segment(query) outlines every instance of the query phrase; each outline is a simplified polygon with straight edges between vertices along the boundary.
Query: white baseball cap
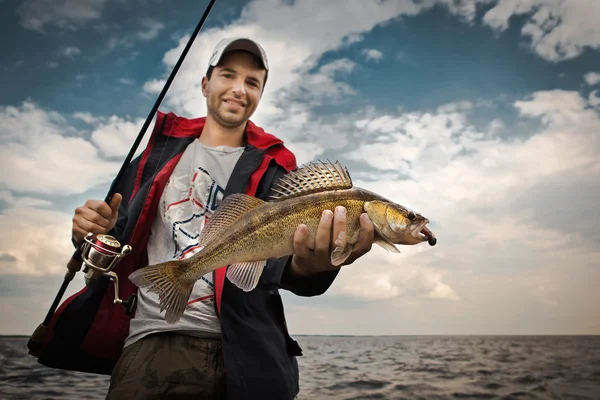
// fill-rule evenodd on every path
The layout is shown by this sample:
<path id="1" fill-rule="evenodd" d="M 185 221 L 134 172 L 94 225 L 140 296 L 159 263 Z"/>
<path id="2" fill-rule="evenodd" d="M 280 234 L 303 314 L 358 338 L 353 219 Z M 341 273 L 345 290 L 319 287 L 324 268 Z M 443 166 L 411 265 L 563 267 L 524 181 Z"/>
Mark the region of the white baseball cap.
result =
<path id="1" fill-rule="evenodd" d="M 262 62 L 267 72 L 269 69 L 266 53 L 262 47 L 255 41 L 249 38 L 243 38 L 239 37 L 237 38 L 226 38 L 221 40 L 216 46 L 209 60 L 209 66 L 216 66 L 220 61 L 222 57 L 226 52 L 234 50 L 244 50 L 250 52 L 258 57 Z"/>

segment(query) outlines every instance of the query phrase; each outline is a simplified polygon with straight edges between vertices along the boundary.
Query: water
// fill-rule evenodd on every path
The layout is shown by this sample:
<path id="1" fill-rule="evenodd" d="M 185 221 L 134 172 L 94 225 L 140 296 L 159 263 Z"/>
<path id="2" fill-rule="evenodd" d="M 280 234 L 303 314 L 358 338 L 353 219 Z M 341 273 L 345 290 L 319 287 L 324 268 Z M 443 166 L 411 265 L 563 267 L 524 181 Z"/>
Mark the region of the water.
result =
<path id="1" fill-rule="evenodd" d="M 524 400 L 531 399 L 600 399 L 600 336 L 520 336 L 457 336 L 343 337 L 296 336 L 306 355 L 299 358 L 301 379 L 301 399 L 506 399 Z M 104 376 L 50 369 L 39 364 L 26 353 L 26 337 L 0 337 L 0 399 L 103 399 L 108 385 L 108 377 Z"/>

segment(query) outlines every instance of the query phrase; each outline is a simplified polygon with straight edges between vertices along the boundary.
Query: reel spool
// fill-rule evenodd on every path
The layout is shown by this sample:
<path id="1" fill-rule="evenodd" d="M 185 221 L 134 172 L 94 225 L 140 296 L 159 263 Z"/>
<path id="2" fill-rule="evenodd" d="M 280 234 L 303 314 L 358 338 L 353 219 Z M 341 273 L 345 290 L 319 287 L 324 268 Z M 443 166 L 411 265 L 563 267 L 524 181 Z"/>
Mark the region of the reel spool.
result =
<path id="1" fill-rule="evenodd" d="M 95 235 L 89 232 L 84 239 L 85 242 L 82 247 L 83 271 L 85 274 L 86 283 L 100 276 L 107 276 L 114 284 L 114 303 L 124 305 L 126 314 L 131 314 L 135 308 L 137 298 L 135 294 L 131 294 L 127 300 L 123 300 L 119 298 L 119 294 L 118 275 L 112 271 L 121 258 L 127 255 L 132 251 L 132 247 L 127 244 L 121 247 L 121 243 L 112 236 L 104 234 Z"/>

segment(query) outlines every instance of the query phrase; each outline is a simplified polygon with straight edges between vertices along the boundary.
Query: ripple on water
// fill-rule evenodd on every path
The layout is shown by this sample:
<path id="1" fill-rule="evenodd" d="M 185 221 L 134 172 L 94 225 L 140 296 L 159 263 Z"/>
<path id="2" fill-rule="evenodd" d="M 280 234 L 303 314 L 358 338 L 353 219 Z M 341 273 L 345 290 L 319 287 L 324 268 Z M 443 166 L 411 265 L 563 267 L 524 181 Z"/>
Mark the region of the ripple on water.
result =
<path id="1" fill-rule="evenodd" d="M 353 381 L 348 381 L 342 382 L 332 385 L 326 388 L 333 391 L 343 389 L 368 390 L 382 389 L 392 383 L 388 381 L 372 380 L 357 380 Z"/>
<path id="2" fill-rule="evenodd" d="M 498 396 L 496 394 L 490 393 L 486 393 L 478 392 L 468 393 L 456 392 L 451 395 L 455 398 L 462 399 L 490 399 L 495 398 Z"/>

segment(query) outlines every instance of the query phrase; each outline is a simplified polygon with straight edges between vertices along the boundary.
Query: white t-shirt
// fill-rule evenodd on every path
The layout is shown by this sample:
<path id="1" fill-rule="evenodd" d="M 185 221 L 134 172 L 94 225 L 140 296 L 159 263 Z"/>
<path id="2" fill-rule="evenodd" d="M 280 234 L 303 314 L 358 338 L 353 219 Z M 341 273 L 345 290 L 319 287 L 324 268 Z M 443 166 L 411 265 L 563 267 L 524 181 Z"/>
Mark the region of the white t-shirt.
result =
<path id="1" fill-rule="evenodd" d="M 147 246 L 148 262 L 152 265 L 174 259 L 188 258 L 197 252 L 199 239 L 203 228 L 222 200 L 225 188 L 233 169 L 244 149 L 243 147 L 208 147 L 195 140 L 186 149 L 168 181 L 160 200 L 156 217 L 153 223 Z M 125 347 L 149 334 L 157 332 L 172 331 L 202 337 L 220 337 L 220 327 L 214 304 L 215 294 L 212 273 L 209 273 L 196 282 L 182 318 L 174 324 L 167 324 L 163 313 L 159 313 L 160 308 L 157 293 L 151 293 L 144 289 L 138 289 L 138 300 L 135 315 L 131 320 L 129 334 L 125 342 Z"/>

